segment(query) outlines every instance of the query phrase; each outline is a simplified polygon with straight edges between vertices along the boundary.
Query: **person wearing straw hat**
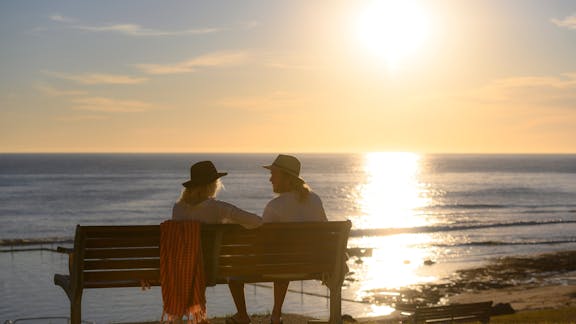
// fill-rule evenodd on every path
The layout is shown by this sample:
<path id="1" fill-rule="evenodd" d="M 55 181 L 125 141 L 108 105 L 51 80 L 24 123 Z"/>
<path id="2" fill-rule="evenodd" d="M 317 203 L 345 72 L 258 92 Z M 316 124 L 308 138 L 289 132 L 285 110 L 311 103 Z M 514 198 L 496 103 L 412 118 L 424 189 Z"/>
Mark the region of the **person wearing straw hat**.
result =
<path id="1" fill-rule="evenodd" d="M 279 222 L 328 221 L 320 197 L 312 191 L 300 175 L 301 163 L 295 156 L 279 154 L 271 165 L 262 166 L 270 171 L 270 181 L 274 192 L 278 195 L 267 204 L 262 217 L 264 223 Z M 237 313 L 226 320 L 227 324 L 242 324 L 249 323 L 250 319 L 247 313 L 244 292 L 244 283 L 239 280 L 229 280 L 229 287 L 237 309 Z M 271 316 L 271 324 L 282 323 L 282 307 L 290 281 L 280 279 L 274 282 L 274 304 Z"/>
<path id="2" fill-rule="evenodd" d="M 262 218 L 257 215 L 241 209 L 229 203 L 215 199 L 216 195 L 222 186 L 220 178 L 228 174 L 225 172 L 218 172 L 212 161 L 201 161 L 194 164 L 190 167 L 190 179 L 182 184 L 184 188 L 179 199 L 173 206 L 172 220 L 195 220 L 204 223 L 232 223 L 239 224 L 246 228 L 254 228 L 262 225 Z"/>

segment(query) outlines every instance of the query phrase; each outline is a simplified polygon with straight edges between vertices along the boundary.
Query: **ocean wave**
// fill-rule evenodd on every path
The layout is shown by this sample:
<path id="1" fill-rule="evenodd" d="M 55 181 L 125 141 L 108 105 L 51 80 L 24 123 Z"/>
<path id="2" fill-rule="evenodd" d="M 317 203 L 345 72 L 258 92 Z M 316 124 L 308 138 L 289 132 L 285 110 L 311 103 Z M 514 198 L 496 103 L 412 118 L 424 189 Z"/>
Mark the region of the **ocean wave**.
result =
<path id="1" fill-rule="evenodd" d="M 507 222 L 500 223 L 480 224 L 450 225 L 428 226 L 405 228 L 400 228 L 352 229 L 349 236 L 378 236 L 413 233 L 430 233 L 450 231 L 460 231 L 490 228 L 522 226 L 539 226 L 557 224 L 576 224 L 576 220 L 545 220 L 543 221 L 529 221 Z"/>
<path id="2" fill-rule="evenodd" d="M 469 209 L 473 210 L 478 209 L 495 209 L 518 208 L 522 208 L 527 209 L 522 213 L 557 212 L 576 212 L 576 204 L 547 205 L 543 204 L 535 205 L 507 204 L 448 204 L 444 205 L 440 204 L 440 205 L 427 206 L 420 209 L 423 210 L 450 210 Z M 537 210 L 542 208 L 548 208 L 548 210 Z M 570 208 L 567 211 L 566 208 Z M 559 209 L 552 209 L 557 208 Z"/>
<path id="3" fill-rule="evenodd" d="M 497 209 L 514 207 L 516 207 L 511 205 L 489 204 L 453 204 L 449 205 L 443 205 L 427 206 L 421 209 L 441 209 L 439 210 L 450 209 Z"/>
<path id="4" fill-rule="evenodd" d="M 32 245 L 53 244 L 74 243 L 73 238 L 69 237 L 46 237 L 44 238 L 22 238 L 4 239 L 0 239 L 0 246 L 17 246 Z"/>
<path id="5" fill-rule="evenodd" d="M 441 244 L 432 244 L 432 246 L 437 247 L 467 247 L 490 246 L 502 246 L 525 245 L 544 245 L 565 244 L 576 243 L 576 238 L 567 238 L 569 239 L 547 240 L 539 240 L 517 241 L 488 241 L 466 242 L 461 243 Z"/>

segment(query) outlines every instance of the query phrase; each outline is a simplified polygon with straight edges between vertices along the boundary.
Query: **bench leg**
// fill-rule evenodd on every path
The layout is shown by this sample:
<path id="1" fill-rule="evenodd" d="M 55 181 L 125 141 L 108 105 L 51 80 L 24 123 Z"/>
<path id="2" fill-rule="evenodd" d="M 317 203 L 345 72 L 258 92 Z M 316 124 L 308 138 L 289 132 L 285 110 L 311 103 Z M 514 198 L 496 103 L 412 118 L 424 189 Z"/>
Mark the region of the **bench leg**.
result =
<path id="1" fill-rule="evenodd" d="M 70 300 L 70 323 L 73 324 L 81 324 L 81 319 L 82 295 L 80 294 L 79 296 L 75 296 L 74 298 Z"/>
<path id="2" fill-rule="evenodd" d="M 338 324 L 342 323 L 341 308 L 341 290 L 340 286 L 338 287 L 334 287 L 330 288 L 330 314 L 329 323 L 332 324 Z"/>

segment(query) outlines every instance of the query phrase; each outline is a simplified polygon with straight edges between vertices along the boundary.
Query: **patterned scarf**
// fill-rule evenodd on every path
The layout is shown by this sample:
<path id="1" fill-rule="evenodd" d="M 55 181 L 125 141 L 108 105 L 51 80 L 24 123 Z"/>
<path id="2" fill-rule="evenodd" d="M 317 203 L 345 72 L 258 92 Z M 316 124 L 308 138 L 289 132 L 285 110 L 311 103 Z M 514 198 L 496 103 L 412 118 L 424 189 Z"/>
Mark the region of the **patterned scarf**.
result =
<path id="1" fill-rule="evenodd" d="M 163 306 L 162 323 L 165 319 L 171 321 L 187 316 L 189 322 L 192 315 L 194 324 L 205 322 L 206 318 L 205 278 L 202 257 L 202 251 L 200 235 L 201 223 L 194 221 L 178 221 L 168 220 L 160 224 L 160 280 L 162 292 Z"/>

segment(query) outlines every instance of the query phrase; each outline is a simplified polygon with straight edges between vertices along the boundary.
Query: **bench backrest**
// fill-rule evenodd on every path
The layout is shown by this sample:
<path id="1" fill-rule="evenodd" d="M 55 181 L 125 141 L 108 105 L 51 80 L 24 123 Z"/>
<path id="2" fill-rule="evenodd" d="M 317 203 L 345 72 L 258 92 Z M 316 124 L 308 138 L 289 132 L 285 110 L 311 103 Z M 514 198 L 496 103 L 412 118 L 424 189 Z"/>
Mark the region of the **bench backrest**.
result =
<path id="1" fill-rule="evenodd" d="M 479 321 L 483 322 L 487 322 L 490 317 L 491 311 L 492 301 L 487 302 L 460 304 L 453 304 L 444 306 L 440 306 L 416 308 L 412 318 L 413 323 L 420 323 L 449 322 Z"/>
<path id="2" fill-rule="evenodd" d="M 204 266 L 208 285 L 226 283 L 228 277 L 242 277 L 248 282 L 272 281 L 280 275 L 289 280 L 320 279 L 327 275 L 343 276 L 342 270 L 349 232 L 351 225 L 349 221 L 333 222 L 281 223 L 265 224 L 257 229 L 247 230 L 238 225 L 228 224 L 203 224 L 201 229 Z M 141 286 L 143 282 L 150 285 L 159 285 L 159 267 L 160 225 L 135 225 L 133 226 L 77 226 L 74 246 L 75 254 L 72 262 L 71 281 L 79 287 L 90 288 L 123 287 Z"/>

